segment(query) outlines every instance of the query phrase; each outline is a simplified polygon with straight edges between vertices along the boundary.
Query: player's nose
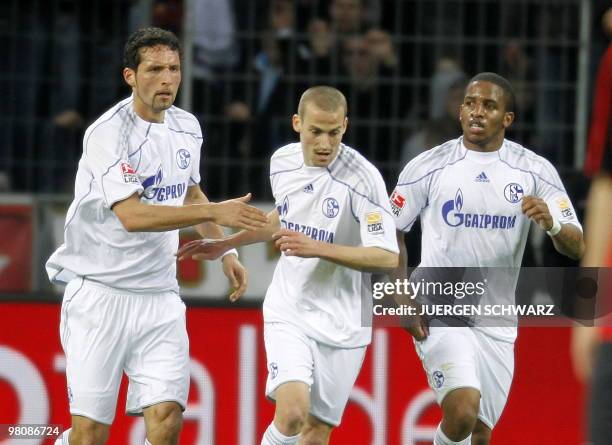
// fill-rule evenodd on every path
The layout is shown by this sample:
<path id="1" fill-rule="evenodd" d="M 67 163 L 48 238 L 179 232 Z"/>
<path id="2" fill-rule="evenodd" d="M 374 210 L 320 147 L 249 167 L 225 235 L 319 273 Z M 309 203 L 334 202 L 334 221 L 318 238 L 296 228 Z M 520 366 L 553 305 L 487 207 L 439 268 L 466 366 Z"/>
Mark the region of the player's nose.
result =
<path id="1" fill-rule="evenodd" d="M 333 145 L 333 137 L 329 135 L 326 135 L 324 139 L 324 141 L 322 145 L 322 148 L 327 149 L 325 150 L 330 149 Z"/>
<path id="2" fill-rule="evenodd" d="M 477 103 L 472 110 L 471 115 L 474 116 L 482 116 L 484 111 L 484 105 L 480 103 Z"/>
<path id="3" fill-rule="evenodd" d="M 164 85 L 166 85 L 170 84 L 174 82 L 174 77 L 172 71 L 169 69 L 164 69 L 161 76 L 161 80 Z"/>

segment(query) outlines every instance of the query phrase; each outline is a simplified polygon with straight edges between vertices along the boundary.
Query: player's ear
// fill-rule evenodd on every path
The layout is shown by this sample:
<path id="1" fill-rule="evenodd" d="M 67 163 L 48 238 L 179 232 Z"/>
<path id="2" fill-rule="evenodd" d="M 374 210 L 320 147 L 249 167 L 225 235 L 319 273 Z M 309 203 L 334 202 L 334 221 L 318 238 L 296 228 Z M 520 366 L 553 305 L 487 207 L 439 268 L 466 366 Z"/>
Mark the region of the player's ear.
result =
<path id="1" fill-rule="evenodd" d="M 348 125 L 348 118 L 349 117 L 345 116 L 343 124 L 342 134 L 344 134 L 346 132 Z"/>
<path id="2" fill-rule="evenodd" d="M 294 114 L 292 117 L 292 124 L 294 131 L 299 133 L 301 130 L 301 120 L 298 114 Z"/>
<path id="3" fill-rule="evenodd" d="M 126 83 L 131 87 L 135 87 L 135 74 L 136 74 L 134 70 L 127 67 L 123 69 L 123 76 Z"/>
<path id="4" fill-rule="evenodd" d="M 514 112 L 506 112 L 503 119 L 502 124 L 504 128 L 507 128 L 513 123 L 515 116 Z"/>

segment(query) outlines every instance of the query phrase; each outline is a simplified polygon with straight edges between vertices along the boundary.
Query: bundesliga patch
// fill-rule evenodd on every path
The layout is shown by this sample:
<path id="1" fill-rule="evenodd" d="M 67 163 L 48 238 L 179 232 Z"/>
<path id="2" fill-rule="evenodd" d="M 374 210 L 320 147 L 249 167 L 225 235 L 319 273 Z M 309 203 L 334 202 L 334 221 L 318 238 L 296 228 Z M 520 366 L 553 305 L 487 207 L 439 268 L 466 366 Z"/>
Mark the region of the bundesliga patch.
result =
<path id="1" fill-rule="evenodd" d="M 566 218 L 570 218 L 573 217 L 573 212 L 570 206 L 569 201 L 566 197 L 561 197 L 556 199 L 556 202 L 561 212 L 562 216 Z"/>
<path id="2" fill-rule="evenodd" d="M 123 177 L 125 183 L 138 183 L 138 178 L 137 178 L 135 170 L 127 163 L 121 163 L 120 166 Z"/>
<path id="3" fill-rule="evenodd" d="M 383 234 L 384 232 L 382 216 L 380 212 L 371 212 L 366 214 L 367 229 L 368 233 L 377 235 L 379 234 Z"/>
<path id="4" fill-rule="evenodd" d="M 390 198 L 390 202 L 393 214 L 397 217 L 399 216 L 405 204 L 406 199 L 396 190 L 394 190 Z"/>

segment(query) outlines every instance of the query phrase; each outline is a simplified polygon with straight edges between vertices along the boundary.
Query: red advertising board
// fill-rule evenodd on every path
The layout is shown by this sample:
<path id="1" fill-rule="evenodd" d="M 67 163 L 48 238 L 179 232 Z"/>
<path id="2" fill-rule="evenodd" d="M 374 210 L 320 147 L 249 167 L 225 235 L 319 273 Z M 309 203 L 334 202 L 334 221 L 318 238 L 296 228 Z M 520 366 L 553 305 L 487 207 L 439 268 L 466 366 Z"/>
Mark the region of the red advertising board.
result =
<path id="1" fill-rule="evenodd" d="M 18 205 L 0 204 L 0 255 L 0 292 L 28 292 L 31 287 L 30 275 L 31 271 L 33 228 L 31 205 Z"/>
<path id="2" fill-rule="evenodd" d="M 261 313 L 256 309 L 188 308 L 188 324 L 192 360 L 190 397 L 181 444 L 256 445 L 273 415 L 273 407 L 263 395 L 266 372 Z M 341 426 L 333 434 L 331 444 L 418 445 L 431 444 L 431 437 L 440 416 L 408 335 L 398 329 L 377 328 Z M 517 343 L 515 377 L 507 407 L 493 435 L 493 445 L 581 445 L 583 390 L 573 377 L 569 357 L 569 330 L 562 328 L 525 328 L 520 330 Z M 36 303 L 0 303 L 0 423 L 69 424 L 64 368 L 65 364 L 59 340 L 59 305 Z M 124 416 L 125 386 L 124 382 L 109 443 L 119 445 L 143 445 L 143 420 Z M 38 443 L 53 444 L 52 439 Z"/>

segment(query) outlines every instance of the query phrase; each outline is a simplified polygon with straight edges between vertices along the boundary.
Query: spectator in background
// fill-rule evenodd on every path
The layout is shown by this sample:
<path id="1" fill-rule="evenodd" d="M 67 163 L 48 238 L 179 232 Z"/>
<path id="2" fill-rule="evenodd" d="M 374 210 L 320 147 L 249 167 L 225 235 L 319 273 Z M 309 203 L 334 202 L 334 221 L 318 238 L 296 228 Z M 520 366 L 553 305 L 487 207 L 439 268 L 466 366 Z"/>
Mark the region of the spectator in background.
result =
<path id="1" fill-rule="evenodd" d="M 364 36 L 370 53 L 379 66 L 387 70 L 392 70 L 397 68 L 398 62 L 397 56 L 389 33 L 380 29 L 372 28 L 367 31 Z"/>
<path id="2" fill-rule="evenodd" d="M 532 105 L 532 94 L 527 88 L 526 82 L 531 68 L 531 62 L 522 44 L 518 40 L 514 39 L 507 42 L 502 49 L 502 71 L 511 83 L 515 90 L 517 106 L 523 112 Z"/>
<path id="3" fill-rule="evenodd" d="M 431 79 L 430 84 L 429 119 L 435 120 L 446 116 L 447 112 L 447 102 L 450 86 L 461 80 L 465 81 L 466 76 L 458 62 L 454 58 L 444 56 L 437 61 L 435 71 Z M 462 96 L 459 105 L 462 103 L 463 98 Z"/>
<path id="4" fill-rule="evenodd" d="M 295 27 L 295 0 L 273 0 L 267 13 L 267 29 L 261 33 L 261 49 L 244 69 L 254 74 L 255 81 L 244 82 L 220 98 L 225 101 L 222 113 L 226 120 L 225 127 L 230 131 L 224 131 L 220 144 L 229 145 L 230 151 L 226 157 L 241 160 L 240 181 L 232 181 L 230 189 L 223 191 L 230 194 L 243 189 L 254 191 L 258 199 L 269 195 L 267 181 L 260 173 L 273 147 L 287 143 L 292 137 L 286 123 L 286 116 L 290 113 L 295 102 L 293 92 L 300 88 L 297 81 L 288 77 L 297 72 L 298 61 Z M 210 179 L 222 185 L 226 183 L 224 179 L 230 172 L 227 161 L 210 172 Z M 254 94 L 247 96 L 245 91 L 253 91 Z"/>
<path id="5" fill-rule="evenodd" d="M 296 6 L 294 0 L 273 0 L 271 4 L 269 20 L 270 20 L 269 26 L 275 33 L 278 39 L 293 37 L 296 31 L 295 26 L 295 10 Z"/>
<path id="6" fill-rule="evenodd" d="M 219 199 L 228 196 L 234 191 L 242 188 L 241 181 L 227 181 L 226 178 L 238 171 L 232 161 L 243 159 L 248 147 L 248 123 L 252 112 L 243 102 L 249 86 L 243 75 L 248 69 L 248 59 L 244 53 L 249 47 L 247 40 L 253 37 L 240 35 L 240 30 L 250 30 L 254 32 L 259 24 L 259 12 L 254 4 L 245 0 L 196 0 L 194 10 L 195 18 L 194 55 L 193 110 L 199 118 L 207 122 L 208 146 L 217 148 L 208 154 L 205 175 L 208 187 L 213 191 L 212 198 Z M 239 177 L 245 177 L 239 172 Z M 245 168 L 242 164 L 237 167 Z"/>
<path id="7" fill-rule="evenodd" d="M 15 62 L 9 74 L 8 97 L 13 98 L 4 114 L 8 122 L 6 131 L 0 131 L 3 136 L 0 149 L 0 171 L 4 164 L 16 190 L 55 192 L 66 191 L 71 185 L 74 169 L 78 160 L 84 123 L 116 98 L 119 82 L 114 79 L 120 67 L 114 55 L 120 52 L 123 28 L 121 18 L 129 9 L 128 1 L 98 2 L 86 6 L 75 0 L 56 2 L 29 0 L 14 3 L 15 7 L 11 13 L 15 23 L 11 23 L 8 60 Z"/>
<path id="8" fill-rule="evenodd" d="M 401 94 L 394 90 L 391 81 L 397 62 L 389 34 L 381 30 L 371 30 L 363 36 L 354 36 L 345 40 L 343 47 L 343 69 L 346 73 L 346 80 L 340 85 L 352 105 L 352 123 L 347 134 L 349 141 L 358 147 L 362 154 L 375 162 L 383 162 L 391 158 L 391 152 L 392 128 L 389 124 L 389 119 L 399 114 L 398 110 L 401 103 Z"/>
<path id="9" fill-rule="evenodd" d="M 307 37 L 306 42 L 300 44 L 298 51 L 301 63 L 301 71 L 315 78 L 312 83 L 323 83 L 315 79 L 321 76 L 329 76 L 338 71 L 337 64 L 337 59 L 333 57 L 333 53 L 336 42 L 336 37 L 331 28 L 330 24 L 326 20 L 319 18 L 314 18 L 309 23 L 307 27 Z"/>
<path id="10" fill-rule="evenodd" d="M 362 36 L 366 30 L 366 12 L 364 6 L 364 0 L 332 0 L 327 3 L 328 25 L 330 32 L 328 39 L 332 46 L 327 50 L 330 70 L 327 73 L 333 76 L 343 75 L 343 67 L 344 63 L 343 58 L 345 42 L 352 37 Z M 322 23 L 316 23 L 314 28 L 321 27 Z"/>
<path id="11" fill-rule="evenodd" d="M 405 165 L 411 160 L 423 152 L 441 144 L 446 141 L 458 137 L 461 133 L 461 126 L 458 120 L 459 109 L 462 103 L 467 80 L 465 76 L 462 75 L 454 80 L 451 84 L 447 86 L 443 99 L 444 110 L 444 114 L 437 118 L 430 118 L 424 125 L 422 129 L 408 138 L 403 144 L 401 160 L 401 165 Z M 436 93 L 440 94 L 443 92 L 439 91 Z"/>
<path id="12" fill-rule="evenodd" d="M 196 0 L 195 5 L 195 15 L 198 19 L 193 21 L 195 26 L 194 43 L 194 74 L 198 77 L 206 79 L 213 79 L 216 71 L 235 68 L 238 63 L 240 55 L 236 35 L 236 30 L 232 0 Z"/>
<path id="13" fill-rule="evenodd" d="M 196 0 L 195 5 L 193 66 L 194 82 L 194 111 L 199 112 L 205 108 L 213 114 L 222 114 L 227 86 L 231 82 L 224 78 L 236 68 L 241 60 L 236 35 L 234 7 L 232 0 Z"/>
<path id="14" fill-rule="evenodd" d="M 255 137 L 253 141 L 253 155 L 260 159 L 266 159 L 273 147 L 287 142 L 291 139 L 291 135 L 287 129 L 286 120 L 287 114 L 291 108 L 290 100 L 297 95 L 298 82 L 289 80 L 288 77 L 291 72 L 286 59 L 286 54 L 283 50 L 282 43 L 268 31 L 263 38 L 263 51 L 256 56 L 254 66 L 259 76 L 254 114 L 256 120 Z"/>
<path id="15" fill-rule="evenodd" d="M 179 36 L 182 30 L 183 12 L 183 2 L 180 0 L 154 0 L 152 7 L 151 16 L 151 21 L 153 25 L 173 32 Z M 219 0 L 215 2 L 221 4 L 224 0 Z M 198 5 L 200 2 L 196 2 L 196 10 Z M 139 11 L 142 15 L 145 11 Z M 196 35 L 198 31 L 198 28 L 196 28 Z M 136 4 L 140 2 L 132 2 Z"/>
<path id="16" fill-rule="evenodd" d="M 267 159 L 271 148 L 288 141 L 291 136 L 286 130 L 279 130 L 276 120 L 281 117 L 285 120 L 286 115 L 291 112 L 294 103 L 293 96 L 290 92 L 296 82 L 288 82 L 288 77 L 296 73 L 297 61 L 295 35 L 295 5 L 294 0 L 273 0 L 268 13 L 268 29 L 262 33 L 261 43 L 262 47 L 253 60 L 253 68 L 257 75 L 257 84 L 254 89 L 256 93 L 251 103 L 244 101 L 255 121 L 254 137 L 248 154 L 263 159 Z M 286 122 L 283 122 L 282 128 L 287 128 Z"/>
<path id="17" fill-rule="evenodd" d="M 364 0 L 332 0 L 329 9 L 329 13 L 333 31 L 341 38 L 362 33 L 365 31 L 366 23 L 366 17 L 364 5 Z"/>
<path id="18" fill-rule="evenodd" d="M 43 166 L 36 175 L 39 190 L 57 190 L 68 191 L 72 187 L 73 177 L 60 170 L 61 166 L 57 159 L 74 160 L 78 159 L 81 132 L 84 122 L 82 111 L 82 104 L 79 99 L 81 88 L 82 59 L 87 59 L 87 55 L 82 52 L 80 48 L 82 19 L 79 15 L 79 9 L 77 3 L 70 1 L 63 1 L 58 9 L 52 27 L 51 51 L 53 60 L 62 63 L 53 63 L 51 67 L 53 89 L 49 95 L 49 109 L 50 119 L 45 120 L 44 131 L 44 148 L 36 152 L 36 160 L 43 161 Z"/>
<path id="19" fill-rule="evenodd" d="M 509 80 L 515 92 L 516 98 L 516 107 L 518 112 L 523 116 L 525 121 L 532 121 L 535 119 L 534 114 L 534 102 L 535 92 L 530 81 L 532 77 L 533 65 L 527 53 L 525 48 L 518 39 L 511 39 L 505 43 L 501 49 L 501 62 L 500 73 Z M 508 134 L 510 138 L 518 139 L 524 143 L 531 143 L 534 138 L 534 133 L 518 126 L 515 128 L 510 127 Z"/>
<path id="20" fill-rule="evenodd" d="M 23 190 L 32 189 L 32 177 L 28 168 L 33 156 L 32 151 L 39 133 L 37 124 L 43 88 L 41 77 L 50 31 L 51 6 L 45 2 L 34 0 L 24 0 L 19 3 L 13 14 L 12 20 L 6 23 L 10 31 L 8 41 L 9 53 L 7 58 L 9 81 L 8 80 L 9 96 L 7 103 L 3 101 L 2 113 L 3 117 L 0 129 L 0 171 L 5 171 L 6 185 L 8 189 Z M 7 116 L 15 116 L 9 120 Z"/>
<path id="21" fill-rule="evenodd" d="M 566 62 L 567 54 L 560 45 L 538 45 L 536 56 L 537 63 L 535 67 L 536 75 L 536 80 L 539 84 L 536 90 L 535 104 L 536 132 L 536 138 L 534 144 L 539 154 L 547 158 L 555 164 L 570 164 L 571 154 L 571 139 L 566 136 L 564 126 L 573 126 L 573 108 L 567 105 L 568 101 L 564 100 L 565 88 L 560 86 L 570 81 L 568 69 L 560 69 Z M 545 9 L 539 15 L 538 38 L 550 41 L 561 41 L 572 35 L 578 34 L 575 28 L 579 21 L 561 20 L 563 13 L 563 5 L 558 2 L 550 2 L 541 7 Z"/>

